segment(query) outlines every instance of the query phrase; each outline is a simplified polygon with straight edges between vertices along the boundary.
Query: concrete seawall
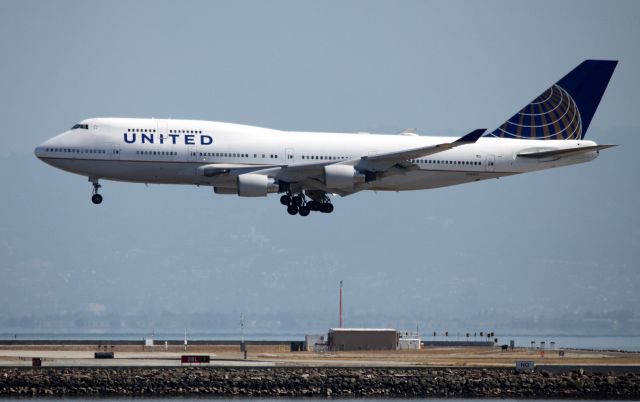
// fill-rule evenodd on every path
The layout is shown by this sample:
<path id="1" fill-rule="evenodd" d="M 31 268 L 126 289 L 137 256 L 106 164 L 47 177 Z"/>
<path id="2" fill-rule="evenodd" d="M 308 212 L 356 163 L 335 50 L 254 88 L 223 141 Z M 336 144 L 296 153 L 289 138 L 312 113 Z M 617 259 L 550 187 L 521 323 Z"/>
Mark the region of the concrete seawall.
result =
<path id="1" fill-rule="evenodd" d="M 327 397 L 513 397 L 540 398 L 640 398 L 640 375 L 635 373 L 593 372 L 578 370 L 556 373 L 542 370 L 531 373 L 517 373 L 511 369 L 449 368 L 237 368 L 221 367 L 132 368 L 0 368 L 0 396 L 23 396 L 161 395 L 208 394 L 214 396 L 300 397 L 304 396 Z"/>

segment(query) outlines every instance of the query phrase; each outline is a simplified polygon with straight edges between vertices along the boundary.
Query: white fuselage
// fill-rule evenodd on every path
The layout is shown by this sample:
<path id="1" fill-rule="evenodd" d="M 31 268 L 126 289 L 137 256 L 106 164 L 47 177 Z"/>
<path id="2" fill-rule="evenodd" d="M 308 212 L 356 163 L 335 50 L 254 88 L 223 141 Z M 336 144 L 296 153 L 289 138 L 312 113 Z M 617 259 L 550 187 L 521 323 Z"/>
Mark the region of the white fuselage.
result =
<path id="1" fill-rule="evenodd" d="M 243 125 L 207 121 L 117 118 L 85 119 L 79 127 L 65 132 L 45 142 L 36 148 L 36 156 L 54 167 L 95 179 L 103 179 L 132 182 L 207 185 L 223 188 L 234 188 L 236 181 L 224 175 L 206 177 L 198 173 L 198 167 L 211 164 L 241 166 L 276 166 L 346 160 L 412 148 L 417 148 L 455 140 L 454 138 L 407 135 L 387 135 L 299 132 L 282 131 Z M 517 157 L 519 153 L 572 148 L 579 146 L 595 146 L 595 142 L 583 140 L 526 140 L 495 138 L 480 138 L 477 142 L 421 158 L 412 159 L 417 168 L 400 175 L 394 175 L 370 182 L 365 189 L 397 191 L 433 188 L 545 169 L 589 161 L 597 157 L 597 151 L 559 158 L 533 159 Z"/>

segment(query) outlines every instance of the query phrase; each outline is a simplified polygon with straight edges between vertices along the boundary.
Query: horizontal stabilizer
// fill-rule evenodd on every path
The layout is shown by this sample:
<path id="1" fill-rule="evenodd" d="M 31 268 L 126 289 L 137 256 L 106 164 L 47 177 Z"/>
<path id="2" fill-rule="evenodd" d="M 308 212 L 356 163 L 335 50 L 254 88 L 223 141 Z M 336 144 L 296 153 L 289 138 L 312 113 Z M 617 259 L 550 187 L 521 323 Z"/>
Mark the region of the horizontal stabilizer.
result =
<path id="1" fill-rule="evenodd" d="M 606 145 L 601 145 L 582 147 L 572 148 L 566 149 L 552 150 L 533 152 L 528 152 L 520 153 L 516 156 L 526 158 L 533 158 L 537 159 L 542 158 L 556 157 L 567 156 L 594 151 L 598 151 L 604 149 L 616 146 L 618 145 L 604 144 Z"/>

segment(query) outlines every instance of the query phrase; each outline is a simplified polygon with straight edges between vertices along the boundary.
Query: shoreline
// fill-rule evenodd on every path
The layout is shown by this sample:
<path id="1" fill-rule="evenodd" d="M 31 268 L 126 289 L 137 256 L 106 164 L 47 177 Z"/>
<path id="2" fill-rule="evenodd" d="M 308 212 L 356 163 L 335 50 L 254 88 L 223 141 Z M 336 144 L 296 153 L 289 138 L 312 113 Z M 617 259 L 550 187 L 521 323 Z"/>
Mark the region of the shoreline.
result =
<path id="1" fill-rule="evenodd" d="M 158 396 L 205 395 L 227 397 L 422 397 L 509 398 L 640 398 L 640 372 L 614 372 L 605 367 L 555 372 L 541 368 L 526 373 L 504 368 L 419 368 L 309 367 L 190 367 L 142 368 L 144 367 L 80 367 L 0 368 L 0 396 Z"/>

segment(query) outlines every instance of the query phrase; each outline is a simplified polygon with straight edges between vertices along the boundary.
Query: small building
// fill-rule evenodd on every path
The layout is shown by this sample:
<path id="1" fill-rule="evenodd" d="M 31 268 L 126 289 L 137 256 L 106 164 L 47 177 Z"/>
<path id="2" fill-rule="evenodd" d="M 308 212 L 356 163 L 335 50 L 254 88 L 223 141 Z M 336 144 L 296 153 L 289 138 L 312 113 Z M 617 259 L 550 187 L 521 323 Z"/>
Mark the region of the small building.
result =
<path id="1" fill-rule="evenodd" d="M 408 338 L 404 337 L 399 339 L 398 345 L 398 349 L 401 350 L 420 350 L 421 346 L 421 343 L 420 338 Z"/>
<path id="2" fill-rule="evenodd" d="M 305 350 L 305 342 L 301 341 L 291 341 L 290 347 L 290 351 L 293 352 L 300 352 Z"/>
<path id="3" fill-rule="evenodd" d="M 334 328 L 329 330 L 328 339 L 329 348 L 333 351 L 373 350 L 397 350 L 399 337 L 397 330 L 384 328 Z"/>
<path id="4" fill-rule="evenodd" d="M 399 332 L 398 349 L 401 350 L 420 350 L 421 346 L 421 341 L 418 332 Z"/>
<path id="5" fill-rule="evenodd" d="M 305 335 L 305 350 L 308 351 L 315 351 L 316 345 L 321 345 L 325 344 L 325 335 L 317 334 L 309 334 Z"/>

